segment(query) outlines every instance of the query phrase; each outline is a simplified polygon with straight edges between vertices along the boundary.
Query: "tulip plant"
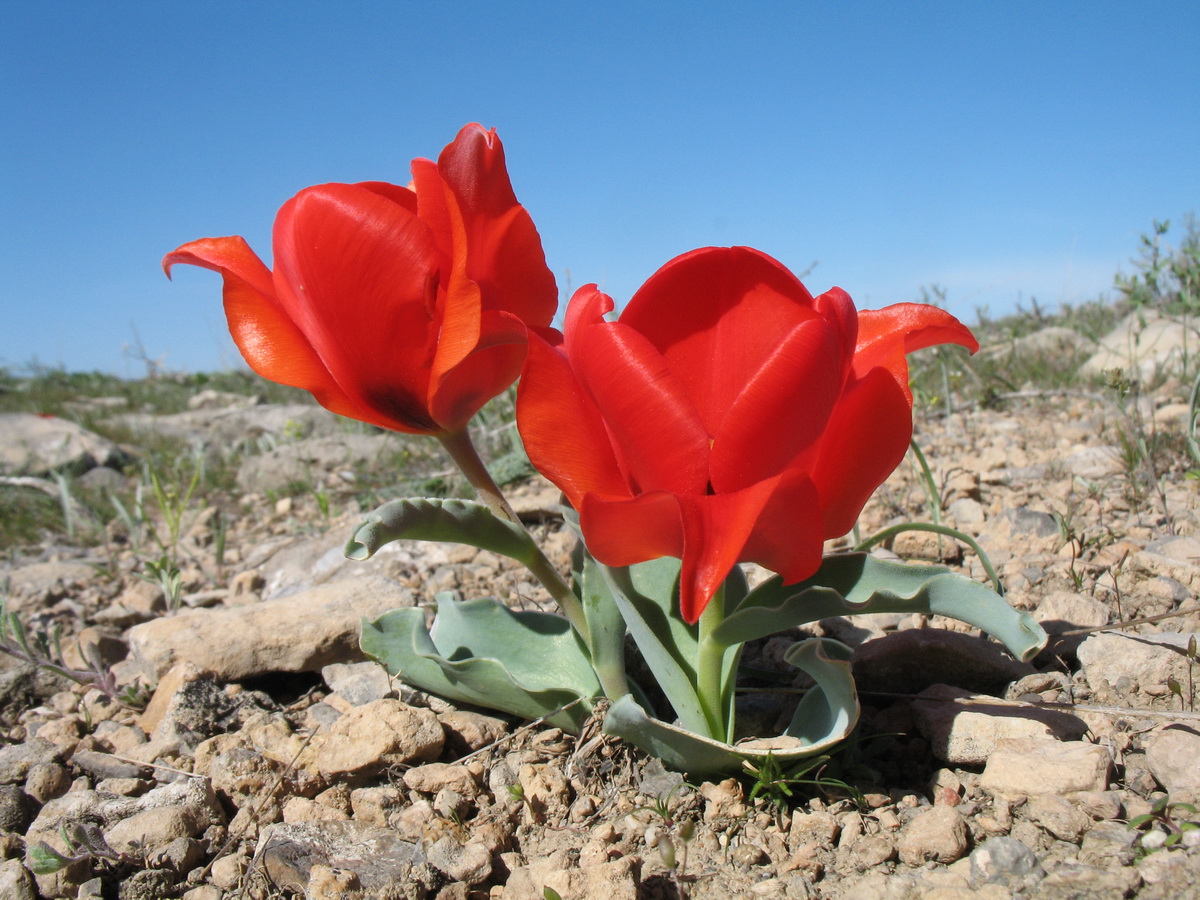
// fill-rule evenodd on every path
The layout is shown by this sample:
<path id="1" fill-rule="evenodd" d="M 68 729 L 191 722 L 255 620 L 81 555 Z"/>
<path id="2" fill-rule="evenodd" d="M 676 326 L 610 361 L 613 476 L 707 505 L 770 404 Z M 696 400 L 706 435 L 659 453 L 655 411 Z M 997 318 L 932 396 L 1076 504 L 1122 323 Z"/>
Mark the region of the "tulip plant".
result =
<path id="1" fill-rule="evenodd" d="M 406 682 L 451 699 L 575 728 L 607 697 L 604 728 L 683 770 L 702 775 L 730 771 L 771 754 L 782 763 L 821 752 L 850 734 L 859 713 L 846 647 L 828 638 L 797 641 L 784 657 L 814 681 L 783 733 L 737 740 L 735 690 L 741 649 L 748 642 L 833 615 L 902 612 L 952 616 L 988 631 L 1026 660 L 1047 640 L 1038 625 L 991 589 L 940 567 L 907 565 L 854 552 L 823 556 L 824 542 L 849 533 L 868 498 L 902 460 L 913 434 L 906 354 L 945 342 L 978 349 L 970 330 L 938 307 L 907 303 L 861 312 L 839 287 L 814 298 L 783 264 L 749 247 L 703 248 L 672 259 L 648 280 L 613 321 L 613 300 L 589 284 L 570 298 L 561 332 L 550 326 L 558 305 L 555 284 L 530 215 L 515 199 L 496 132 L 468 124 L 435 161 L 415 159 L 408 187 L 376 182 L 311 186 L 286 203 L 275 220 L 273 271 L 238 237 L 201 239 L 182 246 L 163 260 L 212 268 L 223 275 L 225 311 L 234 340 L 252 368 L 269 379 L 307 389 L 331 411 L 388 429 L 437 437 L 477 492 L 478 501 L 414 498 L 385 503 L 353 532 L 346 555 L 365 559 L 391 540 L 458 541 L 506 555 L 526 565 L 557 603 L 562 615 L 511 610 L 495 599 L 440 596 L 432 628 L 420 609 L 399 609 L 363 626 L 362 648 Z M 519 378 L 516 421 L 530 461 L 563 492 L 564 519 L 579 537 L 569 581 L 552 565 L 511 509 L 472 446 L 467 425 L 481 406 Z M 627 637 L 631 639 L 656 683 L 640 685 L 626 673 Z M 751 589 L 742 564 L 755 562 L 776 575 Z"/>

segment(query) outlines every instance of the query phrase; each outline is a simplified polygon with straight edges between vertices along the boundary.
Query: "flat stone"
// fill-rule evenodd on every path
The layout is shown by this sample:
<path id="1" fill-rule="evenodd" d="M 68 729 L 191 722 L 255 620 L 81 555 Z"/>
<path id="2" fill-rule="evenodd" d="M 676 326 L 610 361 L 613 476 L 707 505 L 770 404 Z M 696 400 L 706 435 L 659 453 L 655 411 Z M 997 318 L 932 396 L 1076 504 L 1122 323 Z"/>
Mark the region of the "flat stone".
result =
<path id="1" fill-rule="evenodd" d="M 36 765 L 61 762 L 61 751 L 53 743 L 41 738 L 35 738 L 30 741 L 0 747 L 0 784 L 15 784 L 23 782 L 31 769 Z"/>
<path id="2" fill-rule="evenodd" d="M 237 472 L 237 485 L 246 493 L 279 491 L 296 484 L 306 484 L 310 489 L 325 486 L 338 478 L 339 470 L 353 475 L 356 470 L 368 468 L 375 461 L 386 456 L 389 449 L 398 449 L 396 436 L 389 434 L 369 434 L 363 433 L 304 439 L 276 447 L 264 453 L 247 456 Z"/>
<path id="3" fill-rule="evenodd" d="M 274 672 L 318 671 L 331 664 L 361 657 L 358 642 L 361 618 L 373 619 L 392 609 L 412 602 L 410 594 L 384 578 L 366 577 L 319 586 L 289 597 L 249 606 L 220 610 L 199 609 L 137 625 L 129 633 L 131 653 L 154 682 L 179 662 L 187 661 L 225 681 L 237 681 Z"/>
<path id="4" fill-rule="evenodd" d="M 97 466 L 121 467 L 132 461 L 132 457 L 112 442 L 71 421 L 52 416 L 44 416 L 28 413 L 0 413 L 0 474 L 43 476 L 56 471 L 79 475 Z"/>
<path id="5" fill-rule="evenodd" d="M 77 593 L 97 579 L 95 567 L 81 563 L 60 561 L 39 563 L 16 567 L 7 573 L 8 582 L 9 611 L 17 613 L 27 613 L 40 610 L 50 606 L 59 600 Z"/>
<path id="6" fill-rule="evenodd" d="M 1047 633 L 1055 634 L 1080 628 L 1098 627 L 1107 625 L 1110 619 L 1111 612 L 1108 606 L 1092 597 L 1068 591 L 1054 591 L 1043 596 L 1033 613 L 1034 617 Z"/>
<path id="7" fill-rule="evenodd" d="M 1007 738 L 999 741 L 980 778 L 979 787 L 990 794 L 1009 796 L 1031 796 L 1044 793 L 1065 794 L 1076 791 L 1101 791 L 1106 788 L 1112 761 L 1106 748 L 1078 741 L 1058 742 L 1035 738 Z"/>
<path id="8" fill-rule="evenodd" d="M 8 900 L 37 900 L 38 896 L 33 877 L 18 858 L 0 861 L 0 896 Z"/>
<path id="9" fill-rule="evenodd" d="M 564 852 L 559 851 L 547 857 L 513 869 L 501 895 L 502 900 L 546 900 L 545 888 L 551 888 L 564 898 L 603 898 L 607 900 L 638 900 L 640 861 L 630 855 L 608 862 L 580 868 L 573 865 Z"/>
<path id="10" fill-rule="evenodd" d="M 1171 678 L 1186 686 L 1189 663 L 1185 653 L 1188 634 L 1132 635 L 1108 632 L 1090 635 L 1077 649 L 1078 658 L 1089 685 L 1100 700 L 1141 708 L 1153 708 L 1155 698 L 1143 689 L 1156 686 L 1165 688 Z"/>
<path id="11" fill-rule="evenodd" d="M 1200 340 L 1185 323 L 1151 309 L 1143 308 L 1130 313 L 1107 335 L 1099 340 L 1100 347 L 1080 368 L 1079 373 L 1086 376 L 1101 376 L 1107 371 L 1119 369 L 1134 380 L 1149 381 L 1162 373 L 1181 372 L 1186 360 L 1194 360 L 1200 350 Z"/>
<path id="12" fill-rule="evenodd" d="M 1026 817 L 1058 839 L 1077 844 L 1091 825 L 1091 819 L 1081 810 L 1064 797 L 1054 794 L 1039 794 L 1029 797 L 1023 811 Z"/>
<path id="13" fill-rule="evenodd" d="M 986 763 L 1001 740 L 1008 738 L 1047 738 L 1057 740 L 1078 740 L 1088 731 L 1086 723 L 1070 714 L 1017 701 L 1007 701 L 945 685 L 935 685 L 922 692 L 912 706 L 920 733 L 929 741 L 933 752 L 940 759 L 954 765 L 978 765 Z"/>
<path id="14" fill-rule="evenodd" d="M 305 892 L 315 866 L 323 866 L 353 872 L 367 897 L 426 897 L 427 893 L 417 893 L 415 889 L 428 891 L 435 876 L 425 863 L 424 855 L 417 844 L 403 841 L 390 829 L 350 822 L 323 821 L 272 825 L 264 829 L 257 846 L 255 861 L 277 888 Z M 400 893 L 399 888 L 410 884 L 415 890 L 411 893 Z"/>
<path id="15" fill-rule="evenodd" d="M 1129 558 L 1130 566 L 1135 572 L 1140 572 L 1153 576 L 1170 578 L 1195 591 L 1200 589 L 1200 540 L 1191 537 L 1171 536 L 1154 541 L 1141 550 L 1136 552 Z"/>
<path id="16" fill-rule="evenodd" d="M 1170 725 L 1155 732 L 1146 742 L 1146 761 L 1152 775 L 1169 794 L 1173 801 L 1200 804 L 1200 733 L 1180 725 Z"/>

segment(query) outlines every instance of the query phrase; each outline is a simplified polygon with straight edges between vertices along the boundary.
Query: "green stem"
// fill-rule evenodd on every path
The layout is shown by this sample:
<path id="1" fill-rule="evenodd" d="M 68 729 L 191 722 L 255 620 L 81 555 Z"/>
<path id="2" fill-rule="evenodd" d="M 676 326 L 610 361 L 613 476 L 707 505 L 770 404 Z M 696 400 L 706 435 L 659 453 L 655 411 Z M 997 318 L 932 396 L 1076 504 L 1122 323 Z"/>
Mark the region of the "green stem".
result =
<path id="1" fill-rule="evenodd" d="M 723 583 L 700 616 L 696 666 L 697 676 L 697 694 L 709 726 L 710 736 L 717 740 L 727 742 L 730 738 L 723 714 L 722 691 L 721 682 L 725 645 L 713 639 L 712 634 L 724 620 L 725 590 Z"/>
<path id="2" fill-rule="evenodd" d="M 489 473 L 472 442 L 466 426 L 458 431 L 440 435 L 439 439 L 449 455 L 473 487 L 479 499 L 498 517 L 525 528 Z M 572 626 L 587 645 L 589 641 L 589 632 L 582 605 L 574 593 L 539 547 L 533 542 L 536 554 L 532 559 L 524 560 L 525 565 L 552 596 Z"/>

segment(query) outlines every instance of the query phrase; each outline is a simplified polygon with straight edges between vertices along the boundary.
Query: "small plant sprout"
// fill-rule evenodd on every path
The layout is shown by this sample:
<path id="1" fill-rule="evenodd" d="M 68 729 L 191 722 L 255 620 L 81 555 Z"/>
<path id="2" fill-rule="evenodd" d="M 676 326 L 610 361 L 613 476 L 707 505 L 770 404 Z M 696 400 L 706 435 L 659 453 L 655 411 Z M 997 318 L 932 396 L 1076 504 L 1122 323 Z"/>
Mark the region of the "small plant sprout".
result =
<path id="1" fill-rule="evenodd" d="M 1194 634 L 1189 638 L 1186 648 L 1185 655 L 1188 661 L 1187 676 L 1186 701 L 1185 700 L 1185 690 L 1179 681 L 1173 677 L 1168 677 L 1167 684 L 1169 691 L 1179 698 L 1181 710 L 1194 711 L 1195 691 L 1193 671 L 1197 660 L 1197 642 Z"/>
<path id="2" fill-rule="evenodd" d="M 142 578 L 146 581 L 159 586 L 162 590 L 168 610 L 173 613 L 178 610 L 181 600 L 182 575 L 179 568 L 171 557 L 165 553 L 156 561 L 150 560 L 145 563 Z"/>
<path id="3" fill-rule="evenodd" d="M 1169 796 L 1163 795 L 1154 800 L 1150 812 L 1129 820 L 1128 827 L 1141 833 L 1139 844 L 1143 851 L 1148 853 L 1158 849 L 1174 847 L 1182 841 L 1184 833 L 1189 831 L 1200 830 L 1200 811 L 1195 804 L 1170 801 Z"/>
<path id="4" fill-rule="evenodd" d="M 99 827 L 91 823 L 74 824 L 69 828 L 65 825 L 59 828 L 59 837 L 67 848 L 67 854 L 60 853 L 44 841 L 39 841 L 29 847 L 28 856 L 33 874 L 42 875 L 52 874 L 74 863 L 88 859 L 104 860 L 117 865 L 135 861 L 135 857 L 115 851 L 107 842 Z"/>
<path id="5" fill-rule="evenodd" d="M 0 597 L 0 651 L 85 686 L 94 687 L 116 702 L 133 709 L 144 709 L 147 699 L 144 691 L 136 686 L 119 686 L 113 673 L 100 657 L 94 644 L 82 644 L 79 649 L 89 669 L 84 670 L 72 668 L 64 660 L 61 643 L 61 627 L 57 622 L 49 628 L 32 631 L 26 628 L 17 615 L 8 611 L 6 597 Z"/>

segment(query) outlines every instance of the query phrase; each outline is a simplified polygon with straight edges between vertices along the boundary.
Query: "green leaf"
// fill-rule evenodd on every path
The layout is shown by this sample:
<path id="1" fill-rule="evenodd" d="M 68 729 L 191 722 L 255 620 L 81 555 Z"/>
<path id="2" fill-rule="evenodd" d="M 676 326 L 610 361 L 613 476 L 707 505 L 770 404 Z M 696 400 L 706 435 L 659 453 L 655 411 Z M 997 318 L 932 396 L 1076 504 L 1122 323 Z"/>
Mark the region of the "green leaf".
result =
<path id="1" fill-rule="evenodd" d="M 698 733 L 708 733 L 707 720 L 695 687 L 697 678 L 694 662 L 698 640 L 697 628 L 686 624 L 675 611 L 678 605 L 676 589 L 681 563 L 677 559 L 666 557 L 626 568 L 600 566 L 614 599 L 644 659 L 684 727 Z"/>
<path id="2" fill-rule="evenodd" d="M 345 548 L 346 557 L 357 560 L 368 559 L 383 546 L 393 541 L 404 539 L 463 543 L 510 557 L 527 565 L 537 556 L 538 550 L 530 534 L 521 526 L 498 517 L 486 506 L 477 502 L 453 499 L 408 498 L 389 501 L 368 515 L 365 521 L 356 528 Z"/>
<path id="3" fill-rule="evenodd" d="M 1047 635 L 1030 615 L 1013 609 L 990 588 L 939 566 L 918 566 L 877 559 L 861 552 L 828 556 L 813 577 L 793 585 L 785 585 L 778 576 L 761 584 L 750 593 L 735 612 L 713 631 L 713 638 L 733 646 L 827 617 L 874 613 L 912 613 L 940 615 L 955 618 L 985 630 L 1004 643 L 1017 658 L 1026 661 L 1037 655 L 1047 642 Z"/>
<path id="4" fill-rule="evenodd" d="M 393 610 L 373 622 L 363 621 L 360 644 L 364 652 L 406 683 L 446 698 L 494 709 L 532 720 L 549 715 L 551 724 L 577 731 L 590 712 L 591 699 L 603 694 L 583 646 L 565 619 L 548 613 L 514 612 L 490 597 L 456 603 L 448 593 L 438 597 L 438 612 L 432 630 L 426 630 L 424 611 L 417 609 Z M 572 703 L 576 704 L 563 712 L 555 712 Z"/>
<path id="5" fill-rule="evenodd" d="M 760 762 L 769 756 L 782 765 L 822 753 L 845 738 L 858 722 L 859 706 L 850 671 L 850 650 L 837 642 L 827 639 L 811 639 L 794 645 L 784 655 L 785 660 L 809 673 L 817 684 L 804 697 L 787 730 L 778 737 L 756 739 L 730 744 L 708 738 L 691 730 L 652 718 L 628 695 L 612 703 L 604 722 L 604 730 L 631 743 L 663 760 L 666 765 L 694 776 L 742 772 L 744 761 Z"/>
<path id="6" fill-rule="evenodd" d="M 576 588 L 580 593 L 589 634 L 587 643 L 592 666 L 599 676 L 602 684 L 624 686 L 625 692 L 629 690 L 624 663 L 626 624 L 598 563 L 587 552 L 581 552 L 576 577 Z"/>
<path id="7" fill-rule="evenodd" d="M 55 873 L 70 864 L 72 860 L 57 851 L 44 841 L 38 841 L 27 848 L 27 857 L 30 870 L 36 875 L 47 875 Z"/>

